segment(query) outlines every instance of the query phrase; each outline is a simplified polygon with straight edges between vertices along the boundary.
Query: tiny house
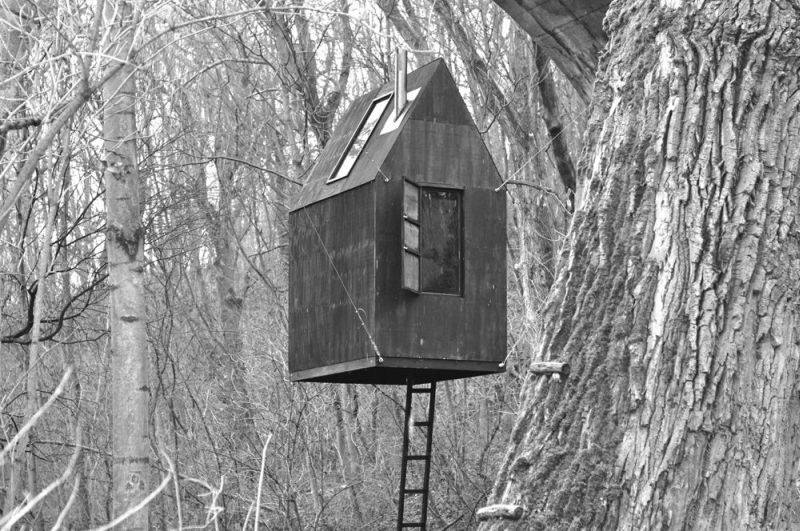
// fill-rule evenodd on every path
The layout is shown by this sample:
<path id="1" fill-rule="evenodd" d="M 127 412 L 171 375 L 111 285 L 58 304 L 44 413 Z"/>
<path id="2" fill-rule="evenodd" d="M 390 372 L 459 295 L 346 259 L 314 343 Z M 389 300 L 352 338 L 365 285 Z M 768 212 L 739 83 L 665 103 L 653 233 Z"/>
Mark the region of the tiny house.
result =
<path id="1" fill-rule="evenodd" d="M 502 372 L 506 351 L 506 201 L 504 191 L 494 191 L 502 181 L 450 73 L 442 60 L 436 60 L 396 80 L 357 99 L 343 116 L 332 138 L 323 150 L 290 211 L 289 338 L 289 368 L 292 381 L 398 384 L 435 381 Z"/>

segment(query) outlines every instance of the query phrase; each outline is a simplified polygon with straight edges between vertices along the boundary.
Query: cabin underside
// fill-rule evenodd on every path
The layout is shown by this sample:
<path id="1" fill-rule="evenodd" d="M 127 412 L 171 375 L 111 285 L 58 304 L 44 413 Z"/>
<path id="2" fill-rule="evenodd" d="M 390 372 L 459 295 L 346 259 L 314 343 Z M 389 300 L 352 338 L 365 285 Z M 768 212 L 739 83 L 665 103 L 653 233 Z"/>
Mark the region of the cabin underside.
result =
<path id="1" fill-rule="evenodd" d="M 478 376 L 503 372 L 505 368 L 496 362 L 408 358 L 384 358 L 382 363 L 375 356 L 352 361 L 290 373 L 291 380 L 297 382 L 353 383 L 383 385 L 404 385 L 408 383 L 425 383 Z"/>

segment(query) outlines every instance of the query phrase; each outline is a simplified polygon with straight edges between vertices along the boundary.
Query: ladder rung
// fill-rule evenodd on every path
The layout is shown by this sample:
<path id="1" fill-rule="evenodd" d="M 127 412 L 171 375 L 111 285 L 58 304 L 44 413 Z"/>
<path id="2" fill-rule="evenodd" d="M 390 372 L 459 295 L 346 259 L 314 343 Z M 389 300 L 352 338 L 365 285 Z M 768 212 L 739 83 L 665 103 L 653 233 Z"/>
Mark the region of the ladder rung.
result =
<path id="1" fill-rule="evenodd" d="M 427 427 L 431 426 L 431 422 L 429 421 L 414 421 L 413 425 L 416 426 L 423 427 Z"/>
<path id="2" fill-rule="evenodd" d="M 406 494 L 425 494 L 427 493 L 427 489 L 403 489 L 403 493 Z"/>
<path id="3" fill-rule="evenodd" d="M 421 522 L 415 522 L 411 523 L 405 523 L 401 524 L 402 529 L 403 528 L 424 528 L 425 526 L 426 525 Z"/>
<path id="4" fill-rule="evenodd" d="M 405 458 L 408 460 L 426 460 L 430 459 L 430 455 L 426 454 L 422 454 L 418 455 L 410 455 Z"/>
<path id="5" fill-rule="evenodd" d="M 413 393 L 431 393 L 432 389 L 430 388 L 412 388 L 411 391 Z"/>

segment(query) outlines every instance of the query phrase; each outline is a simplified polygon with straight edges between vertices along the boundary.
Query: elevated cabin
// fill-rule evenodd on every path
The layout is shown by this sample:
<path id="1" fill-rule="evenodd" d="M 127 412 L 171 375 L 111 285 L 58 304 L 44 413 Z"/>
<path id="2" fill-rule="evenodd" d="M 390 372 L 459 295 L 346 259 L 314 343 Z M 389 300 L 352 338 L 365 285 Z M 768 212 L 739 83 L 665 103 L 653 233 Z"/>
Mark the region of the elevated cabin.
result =
<path id="1" fill-rule="evenodd" d="M 494 191 L 502 180 L 443 60 L 435 60 L 399 80 L 359 97 L 349 108 L 319 158 L 289 214 L 291 238 L 289 289 L 289 369 L 293 381 L 306 381 L 395 384 L 427 382 L 501 372 L 506 353 L 506 194 Z"/>

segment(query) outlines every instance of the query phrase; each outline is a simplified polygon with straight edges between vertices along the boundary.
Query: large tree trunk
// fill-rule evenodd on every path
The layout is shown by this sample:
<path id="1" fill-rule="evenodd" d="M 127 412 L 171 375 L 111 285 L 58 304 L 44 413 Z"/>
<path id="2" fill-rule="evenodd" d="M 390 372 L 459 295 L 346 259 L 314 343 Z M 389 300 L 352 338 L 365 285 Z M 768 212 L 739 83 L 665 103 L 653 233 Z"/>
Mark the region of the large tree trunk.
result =
<path id="1" fill-rule="evenodd" d="M 800 10 L 789 0 L 718 1 L 696 2 L 634 0 L 614 3 L 605 21 L 610 41 L 599 68 L 582 174 L 589 179 L 585 202 L 575 216 L 561 268 L 546 310 L 546 326 L 539 357 L 571 362 L 572 375 L 562 382 L 532 377 L 524 389 L 524 409 L 517 420 L 509 450 L 490 501 L 523 505 L 522 521 L 494 520 L 483 528 L 734 529 L 797 529 L 800 525 L 800 501 L 795 480 L 800 472 L 800 404 L 797 371 L 800 360 L 800 225 Z"/>
<path id="2" fill-rule="evenodd" d="M 118 516 L 140 501 L 149 493 L 150 485 L 148 401 L 149 395 L 143 276 L 144 241 L 140 209 L 140 188 L 137 158 L 135 112 L 135 85 L 134 66 L 129 63 L 120 68 L 103 87 L 104 110 L 103 121 L 106 161 L 105 181 L 107 214 L 106 245 L 109 269 L 112 394 L 113 495 L 114 515 Z M 117 61 L 126 61 L 132 42 L 134 31 L 130 2 L 120 2 L 118 11 L 120 15 L 115 24 L 117 39 L 115 55 L 106 68 L 112 69 L 118 66 Z M 146 507 L 121 524 L 121 529 L 149 529 L 149 513 Z"/>

